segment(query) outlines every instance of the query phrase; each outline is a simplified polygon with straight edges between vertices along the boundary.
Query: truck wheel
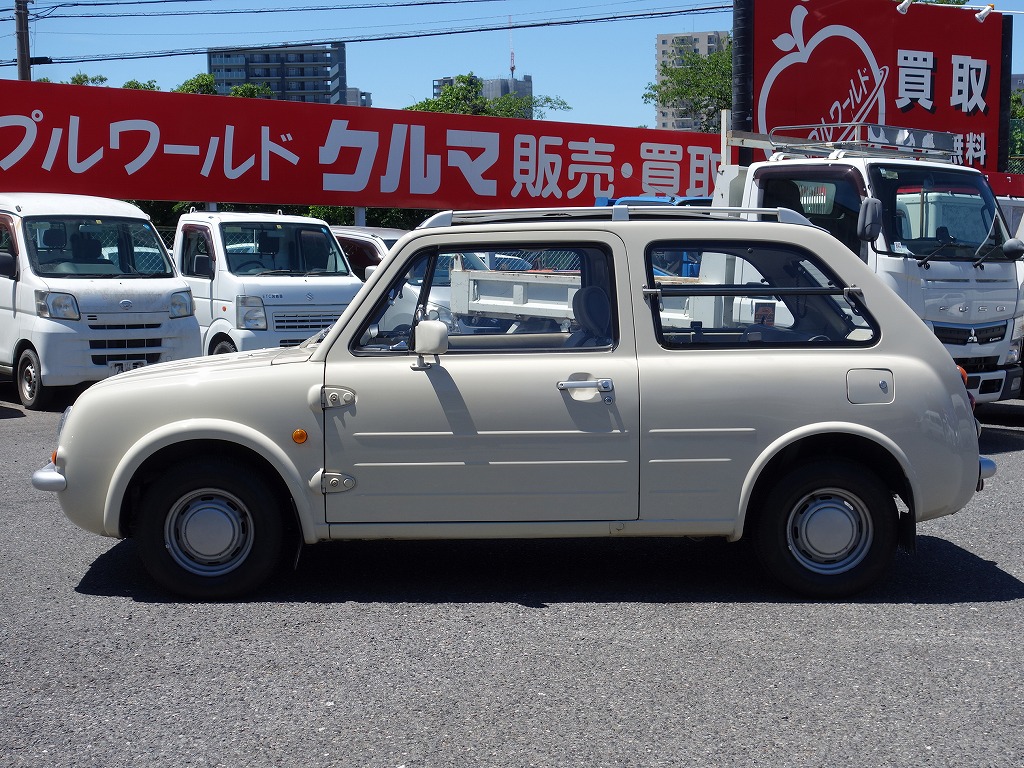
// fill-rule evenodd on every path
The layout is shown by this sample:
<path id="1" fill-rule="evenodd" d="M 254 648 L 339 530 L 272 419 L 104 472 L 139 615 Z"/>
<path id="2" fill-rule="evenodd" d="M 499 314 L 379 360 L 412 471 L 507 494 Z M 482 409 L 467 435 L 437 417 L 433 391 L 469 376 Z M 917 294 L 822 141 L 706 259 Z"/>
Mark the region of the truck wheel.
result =
<path id="1" fill-rule="evenodd" d="M 226 354 L 237 352 L 237 349 L 233 342 L 227 339 L 225 339 L 218 342 L 213 348 L 212 353 L 213 355 Z"/>
<path id="2" fill-rule="evenodd" d="M 829 598 L 848 596 L 864 589 L 882 577 L 893 560 L 897 542 L 897 511 L 893 496 L 875 474 L 866 467 L 851 462 L 835 460 L 815 462 L 799 468 L 782 478 L 766 497 L 764 505 L 753 521 L 754 546 L 765 568 L 783 584 L 807 596 Z"/>
<path id="3" fill-rule="evenodd" d="M 19 357 L 17 371 L 17 386 L 19 398 L 24 407 L 31 410 L 41 410 L 50 402 L 53 393 L 51 389 L 42 385 L 41 378 L 41 366 L 39 358 L 35 351 L 31 349 L 25 349 Z"/>
<path id="4" fill-rule="evenodd" d="M 138 513 L 135 533 L 144 565 L 158 583 L 170 591 L 197 599 L 223 599 L 236 597 L 253 590 L 266 580 L 282 561 L 285 539 L 284 511 L 276 503 L 277 497 L 270 485 L 255 471 L 224 459 L 211 458 L 175 464 L 145 491 Z"/>

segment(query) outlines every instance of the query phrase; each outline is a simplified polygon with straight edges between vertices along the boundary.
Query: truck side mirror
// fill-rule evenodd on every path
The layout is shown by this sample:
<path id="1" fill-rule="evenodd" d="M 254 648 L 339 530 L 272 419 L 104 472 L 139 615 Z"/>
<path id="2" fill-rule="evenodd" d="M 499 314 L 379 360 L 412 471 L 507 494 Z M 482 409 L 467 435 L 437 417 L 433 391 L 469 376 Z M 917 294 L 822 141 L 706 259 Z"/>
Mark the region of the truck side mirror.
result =
<path id="1" fill-rule="evenodd" d="M 1011 238 L 1006 241 L 1002 247 L 1003 254 L 1007 259 L 1015 261 L 1020 259 L 1024 254 L 1024 241 L 1018 238 Z"/>
<path id="2" fill-rule="evenodd" d="M 860 240 L 867 242 L 875 241 L 881 230 L 883 209 L 881 201 L 877 198 L 867 197 L 861 203 L 857 226 L 857 235 Z"/>
<path id="3" fill-rule="evenodd" d="M 17 265 L 16 260 L 10 252 L 6 251 L 0 251 L 0 275 L 11 279 L 15 278 L 17 271 Z"/>

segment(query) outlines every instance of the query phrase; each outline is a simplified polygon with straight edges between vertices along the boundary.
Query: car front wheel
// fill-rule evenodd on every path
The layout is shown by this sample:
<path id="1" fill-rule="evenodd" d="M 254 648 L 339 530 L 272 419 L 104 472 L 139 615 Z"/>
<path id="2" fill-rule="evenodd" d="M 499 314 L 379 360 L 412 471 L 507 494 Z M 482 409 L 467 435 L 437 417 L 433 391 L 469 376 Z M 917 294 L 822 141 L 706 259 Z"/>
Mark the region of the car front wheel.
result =
<path id="1" fill-rule="evenodd" d="M 52 400 L 52 390 L 42 384 L 40 359 L 35 351 L 31 349 L 25 349 L 19 357 L 16 376 L 19 399 L 24 407 L 30 410 L 41 410 Z"/>
<path id="2" fill-rule="evenodd" d="M 143 494 L 136 532 L 143 563 L 155 580 L 166 589 L 188 597 L 202 599 L 224 599 L 237 597 L 253 590 L 266 580 L 282 561 L 285 531 L 283 514 L 273 490 L 256 472 L 221 459 L 208 459 L 178 463 L 154 482 Z"/>
<path id="3" fill-rule="evenodd" d="M 834 460 L 815 462 L 794 470 L 782 478 L 769 493 L 754 521 L 753 534 L 755 548 L 766 569 L 780 582 L 807 596 L 826 598 L 844 597 L 865 589 L 883 576 L 893 560 L 897 542 L 897 511 L 893 495 L 870 469 L 852 462 Z"/>

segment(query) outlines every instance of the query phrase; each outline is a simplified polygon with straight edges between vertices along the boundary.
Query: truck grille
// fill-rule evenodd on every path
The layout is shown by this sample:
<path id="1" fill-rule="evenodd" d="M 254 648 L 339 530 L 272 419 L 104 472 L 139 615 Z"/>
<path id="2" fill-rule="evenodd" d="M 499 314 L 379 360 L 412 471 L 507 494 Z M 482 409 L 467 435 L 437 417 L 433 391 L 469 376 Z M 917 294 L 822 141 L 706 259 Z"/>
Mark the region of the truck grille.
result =
<path id="1" fill-rule="evenodd" d="M 942 343 L 952 345 L 966 345 L 970 343 L 986 344 L 1000 341 L 1006 336 L 1007 324 L 1003 322 L 997 324 L 971 327 L 934 325 L 934 333 Z"/>
<path id="2" fill-rule="evenodd" d="M 325 312 L 275 312 L 273 315 L 274 329 L 279 332 L 298 331 L 305 331 L 316 332 L 334 324 L 340 315 L 339 313 Z"/>
<path id="3" fill-rule="evenodd" d="M 92 351 L 91 359 L 93 364 L 103 366 L 113 362 L 130 361 L 137 361 L 152 364 L 159 362 L 161 356 L 163 340 L 159 338 L 147 339 L 110 339 L 90 340 L 89 344 Z"/>

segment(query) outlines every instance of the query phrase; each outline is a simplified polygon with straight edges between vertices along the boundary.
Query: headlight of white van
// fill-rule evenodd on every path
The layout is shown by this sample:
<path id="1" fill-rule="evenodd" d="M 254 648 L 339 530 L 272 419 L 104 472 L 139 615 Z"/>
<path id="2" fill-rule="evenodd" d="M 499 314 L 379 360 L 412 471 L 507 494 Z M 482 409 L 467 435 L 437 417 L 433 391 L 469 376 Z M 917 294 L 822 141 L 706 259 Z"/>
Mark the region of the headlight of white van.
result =
<path id="1" fill-rule="evenodd" d="M 80 313 L 76 298 L 71 294 L 36 290 L 35 295 L 36 309 L 38 316 L 57 319 L 80 320 Z"/>
<path id="2" fill-rule="evenodd" d="M 169 314 L 170 318 L 178 318 L 193 316 L 194 310 L 191 291 L 183 291 L 175 293 L 171 296 Z"/>
<path id="3" fill-rule="evenodd" d="M 267 320 L 263 302 L 259 296 L 236 296 L 236 327 L 240 329 L 255 330 L 267 330 Z"/>
<path id="4" fill-rule="evenodd" d="M 1024 315 L 1014 319 L 1011 340 L 1011 344 L 1007 356 L 1007 363 L 1014 364 L 1021 360 L 1021 353 L 1022 341 L 1024 341 Z"/>

